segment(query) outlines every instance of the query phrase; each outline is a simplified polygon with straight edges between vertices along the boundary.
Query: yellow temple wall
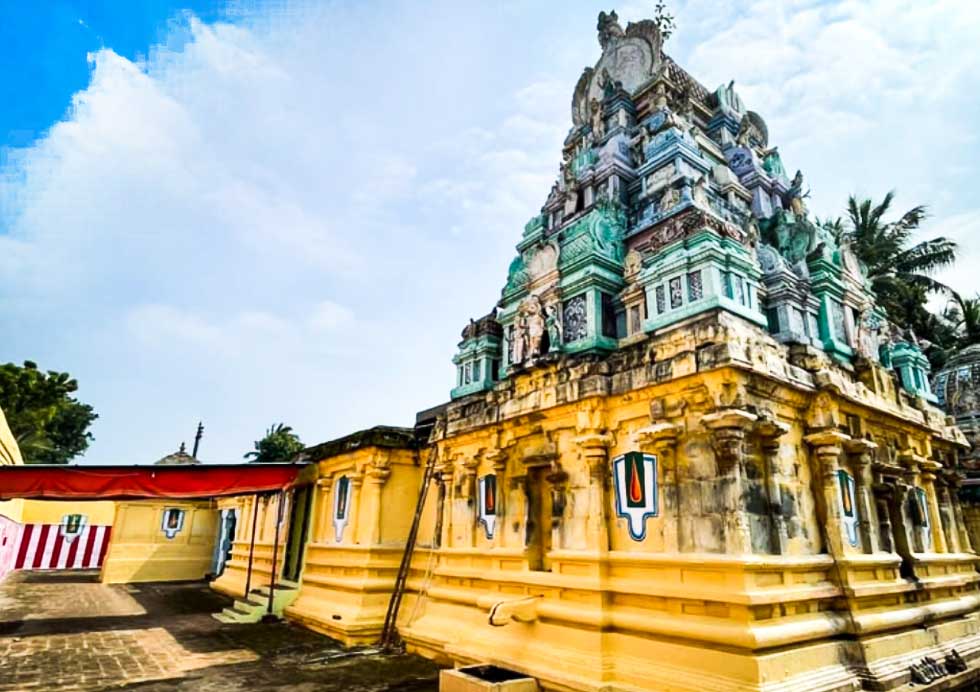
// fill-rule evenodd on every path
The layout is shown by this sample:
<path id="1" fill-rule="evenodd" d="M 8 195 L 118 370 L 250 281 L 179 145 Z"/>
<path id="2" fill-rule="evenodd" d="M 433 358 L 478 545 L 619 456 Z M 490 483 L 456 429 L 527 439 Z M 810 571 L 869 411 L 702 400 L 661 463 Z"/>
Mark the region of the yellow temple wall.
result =
<path id="1" fill-rule="evenodd" d="M 267 585 L 271 582 L 271 573 L 275 528 L 279 500 L 278 495 L 246 496 L 218 500 L 217 509 L 238 508 L 238 521 L 230 559 L 226 564 L 223 573 L 211 585 L 216 591 L 238 598 L 245 596 L 246 583 L 250 584 L 249 589 Z M 281 569 L 284 554 L 283 543 L 286 537 L 284 532 L 280 537 L 281 543 L 275 560 Z M 252 560 L 251 575 L 249 577 L 249 557 L 252 535 L 253 518 L 255 518 L 254 548 Z"/>
<path id="2" fill-rule="evenodd" d="M 298 599 L 284 611 L 288 618 L 351 645 L 376 641 L 381 632 L 391 592 L 416 506 L 422 471 L 415 450 L 365 446 L 351 452 L 332 456 L 319 463 L 314 517 L 308 542 Z M 344 476 L 350 479 L 352 511 L 350 520 L 338 536 L 334 519 L 339 483 Z"/>
<path id="3" fill-rule="evenodd" d="M 942 418 L 839 380 L 836 397 L 796 383 L 764 381 L 742 368 L 722 368 L 613 396 L 598 394 L 557 406 L 556 374 L 544 368 L 519 378 L 498 422 L 483 426 L 453 421 L 438 445 L 441 474 L 447 483 L 442 542 L 435 568 L 426 569 L 427 556 L 417 556 L 398 627 L 410 649 L 449 663 L 492 663 L 533 674 L 546 689 L 598 690 L 610 684 L 627 689 L 860 689 L 860 682 L 846 662 L 857 656 L 882 679 L 908 679 L 908 660 L 936 654 L 935 642 L 954 642 L 962 655 L 976 655 L 978 644 L 976 556 L 955 525 L 938 522 L 933 457 L 958 445 Z M 929 498 L 930 526 L 909 558 L 918 580 L 901 579 L 901 556 L 864 543 L 863 533 L 853 546 L 842 526 L 836 470 L 860 475 L 869 437 L 894 448 L 913 489 L 921 488 Z M 659 515 L 646 518 L 643 540 L 631 538 L 608 481 L 611 460 L 631 450 L 658 455 Z M 542 556 L 524 547 L 527 479 L 564 498 L 565 507 L 544 534 Z M 494 538 L 487 538 L 471 501 L 479 477 L 496 472 L 502 511 Z M 762 512 L 748 512 L 768 473 L 792 504 L 774 540 Z"/>
<path id="4" fill-rule="evenodd" d="M 112 539 L 102 568 L 101 579 L 103 583 L 117 583 L 194 580 L 203 579 L 210 570 L 217 527 L 218 513 L 211 501 L 161 501 L 142 500 L 136 501 L 117 502 Z M 183 528 L 169 540 L 162 529 L 164 511 L 168 508 L 179 508 L 185 510 Z"/>
<path id="5" fill-rule="evenodd" d="M 115 501 L 82 501 L 20 500 L 21 506 L 19 522 L 26 524 L 30 523 L 41 524 L 60 524 L 64 516 L 70 514 L 82 514 L 86 516 L 88 525 L 100 525 L 109 526 L 113 525 L 115 514 Z"/>

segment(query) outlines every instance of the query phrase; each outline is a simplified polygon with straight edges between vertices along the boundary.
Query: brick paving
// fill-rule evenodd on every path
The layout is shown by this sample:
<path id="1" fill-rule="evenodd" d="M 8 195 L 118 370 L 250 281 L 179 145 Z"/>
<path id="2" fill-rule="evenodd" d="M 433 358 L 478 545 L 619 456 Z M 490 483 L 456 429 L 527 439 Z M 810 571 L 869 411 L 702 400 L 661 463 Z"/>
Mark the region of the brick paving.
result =
<path id="1" fill-rule="evenodd" d="M 83 692 L 98 690 L 231 692 L 268 690 L 346 692 L 436 692 L 438 670 L 432 663 L 415 656 L 346 655 L 337 642 L 287 623 L 223 625 L 209 616 L 231 602 L 201 583 L 118 585 L 99 585 L 97 572 L 70 571 L 54 573 L 13 573 L 0 583 L 0 692 L 64 690 Z"/>

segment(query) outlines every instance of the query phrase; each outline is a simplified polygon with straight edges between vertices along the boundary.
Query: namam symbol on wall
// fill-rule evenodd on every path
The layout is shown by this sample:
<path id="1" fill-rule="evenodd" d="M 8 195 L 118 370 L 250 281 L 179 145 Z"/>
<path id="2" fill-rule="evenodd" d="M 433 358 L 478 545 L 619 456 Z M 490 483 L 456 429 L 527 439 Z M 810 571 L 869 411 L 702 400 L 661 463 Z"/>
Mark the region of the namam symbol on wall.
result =
<path id="1" fill-rule="evenodd" d="M 627 519 L 630 537 L 636 541 L 642 541 L 645 537 L 647 517 L 658 515 L 657 460 L 656 455 L 630 452 L 613 459 L 613 470 L 615 485 L 617 515 Z"/>
<path id="2" fill-rule="evenodd" d="M 161 528 L 167 539 L 172 539 L 183 529 L 186 511 L 184 509 L 176 508 L 167 508 L 163 511 Z"/>
<path id="3" fill-rule="evenodd" d="M 839 491 L 839 495 L 842 511 L 842 522 L 846 531 L 848 542 L 853 546 L 858 546 L 858 534 L 857 529 L 858 519 L 855 507 L 855 482 L 853 477 L 845 470 L 838 470 Z"/>
<path id="4" fill-rule="evenodd" d="M 82 514 L 69 514 L 63 516 L 59 530 L 65 541 L 70 544 L 82 533 L 87 523 L 87 517 Z"/>
<path id="5" fill-rule="evenodd" d="M 342 540 L 344 529 L 349 522 L 350 496 L 350 479 L 346 476 L 341 476 L 337 481 L 335 485 L 333 508 L 333 525 L 335 532 L 335 539 L 338 544 Z"/>
<path id="6" fill-rule="evenodd" d="M 497 479 L 495 474 L 488 474 L 479 479 L 478 514 L 478 519 L 484 526 L 487 539 L 492 539 L 494 535 L 497 509 Z"/>

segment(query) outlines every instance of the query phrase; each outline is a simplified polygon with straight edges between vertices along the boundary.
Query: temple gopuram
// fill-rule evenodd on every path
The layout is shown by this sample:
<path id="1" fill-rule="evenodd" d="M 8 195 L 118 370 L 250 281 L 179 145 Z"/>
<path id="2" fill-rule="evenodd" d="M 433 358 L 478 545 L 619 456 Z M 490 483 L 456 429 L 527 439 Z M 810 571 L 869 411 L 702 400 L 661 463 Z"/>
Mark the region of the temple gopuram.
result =
<path id="1" fill-rule="evenodd" d="M 520 237 L 496 307 L 463 329 L 450 403 L 419 414 L 415 428 L 375 428 L 305 450 L 319 477 L 292 507 L 285 559 L 272 546 L 278 500 L 260 497 L 231 503 L 242 510 L 230 564 L 214 587 L 240 597 L 282 563 L 294 593 L 283 615 L 351 644 L 377 640 L 396 591 L 397 632 L 407 649 L 455 666 L 486 663 L 528 675 L 544 690 L 617 691 L 972 689 L 980 674 L 980 575 L 960 499 L 959 461 L 970 445 L 931 391 L 929 365 L 912 333 L 888 322 L 853 251 L 810 219 L 804 175 L 785 166 L 762 116 L 748 107 L 731 83 L 710 90 L 668 57 L 654 20 L 621 25 L 615 12 L 598 15 L 599 60 L 575 84 L 558 178 Z"/>

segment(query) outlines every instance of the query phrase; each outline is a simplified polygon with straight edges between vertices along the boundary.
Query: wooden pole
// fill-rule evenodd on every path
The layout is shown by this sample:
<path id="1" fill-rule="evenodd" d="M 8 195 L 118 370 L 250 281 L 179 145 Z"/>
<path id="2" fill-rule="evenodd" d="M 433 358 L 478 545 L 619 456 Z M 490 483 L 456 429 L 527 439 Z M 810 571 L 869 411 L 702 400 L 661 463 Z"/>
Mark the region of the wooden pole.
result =
<path id="1" fill-rule="evenodd" d="M 266 615 L 264 619 L 276 619 L 273 613 L 275 591 L 276 585 L 277 557 L 280 535 L 280 528 L 283 521 L 285 498 L 285 491 L 280 491 L 278 499 L 277 517 L 274 536 L 274 540 L 271 570 L 271 577 Z"/>
<path id="2" fill-rule="evenodd" d="M 256 532 L 259 496 L 255 495 L 253 498 L 253 511 L 251 531 L 251 538 L 248 561 L 245 590 L 244 598 L 247 600 L 249 596 L 251 582 Z"/>

